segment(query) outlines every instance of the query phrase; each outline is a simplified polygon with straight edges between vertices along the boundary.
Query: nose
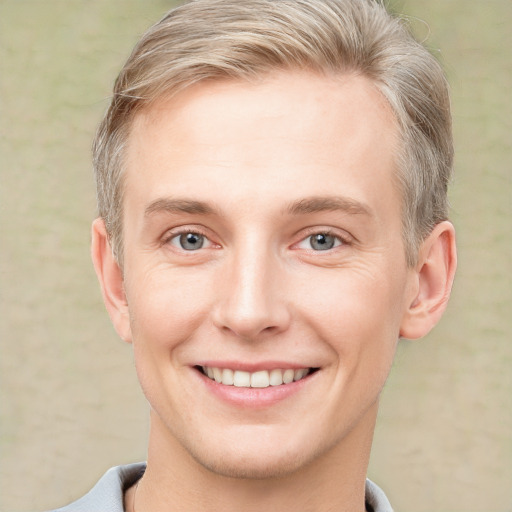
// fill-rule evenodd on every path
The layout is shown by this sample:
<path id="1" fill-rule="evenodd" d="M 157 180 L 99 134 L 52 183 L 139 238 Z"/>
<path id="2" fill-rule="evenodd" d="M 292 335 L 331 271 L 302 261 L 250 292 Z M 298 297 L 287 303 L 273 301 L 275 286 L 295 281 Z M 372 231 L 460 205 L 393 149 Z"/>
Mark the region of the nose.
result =
<path id="1" fill-rule="evenodd" d="M 283 270 L 279 264 L 277 256 L 272 254 L 269 250 L 258 250 L 253 246 L 249 245 L 245 251 L 240 251 L 227 261 L 222 278 L 222 284 L 219 288 L 218 298 L 213 311 L 213 321 L 217 328 L 230 333 L 244 340 L 253 341 L 266 335 L 276 334 L 285 331 L 290 323 L 290 310 L 286 295 Z"/>

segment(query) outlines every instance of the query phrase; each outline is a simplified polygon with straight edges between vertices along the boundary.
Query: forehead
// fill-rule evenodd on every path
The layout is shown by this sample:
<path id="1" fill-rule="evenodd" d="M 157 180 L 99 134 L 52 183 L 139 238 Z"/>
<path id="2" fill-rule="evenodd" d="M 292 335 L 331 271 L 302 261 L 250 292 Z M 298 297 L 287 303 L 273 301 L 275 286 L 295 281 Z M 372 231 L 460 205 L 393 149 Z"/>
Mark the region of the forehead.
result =
<path id="1" fill-rule="evenodd" d="M 283 72 L 274 73 L 255 83 L 235 80 L 210 81 L 197 84 L 171 98 L 162 98 L 138 114 L 134 120 L 128 143 L 125 183 L 127 196 L 137 197 L 140 201 L 178 195 L 190 195 L 191 190 L 205 199 L 224 202 L 258 196 L 269 201 L 274 197 L 276 204 L 287 195 L 289 200 L 300 199 L 301 195 L 324 195 L 341 191 L 363 201 L 377 199 L 382 203 L 396 201 L 394 186 L 395 152 L 398 137 L 395 120 L 391 109 L 381 94 L 367 78 L 355 74 L 328 77 L 306 72 Z M 356 197 L 362 194 L 361 184 L 368 185 L 380 181 L 387 187 L 372 191 L 375 197 Z"/>

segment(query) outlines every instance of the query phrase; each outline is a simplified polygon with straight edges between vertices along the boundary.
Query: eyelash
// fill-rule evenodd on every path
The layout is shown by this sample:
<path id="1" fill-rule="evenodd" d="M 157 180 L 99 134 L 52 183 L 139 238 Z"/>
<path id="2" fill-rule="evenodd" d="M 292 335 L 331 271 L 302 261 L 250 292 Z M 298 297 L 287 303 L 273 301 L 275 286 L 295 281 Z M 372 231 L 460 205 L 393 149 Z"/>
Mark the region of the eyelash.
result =
<path id="1" fill-rule="evenodd" d="M 198 228 L 194 227 L 195 228 L 177 229 L 167 233 L 164 237 L 162 241 L 162 245 L 173 245 L 172 241 L 184 235 L 195 235 L 203 237 L 210 245 L 215 245 L 204 231 Z M 187 252 L 195 252 L 192 250 L 187 250 L 182 247 L 181 246 L 181 250 Z M 199 248 L 203 248 L 202 246 Z"/>
<path id="2" fill-rule="evenodd" d="M 317 250 L 310 248 L 305 249 L 316 253 L 321 252 L 328 252 L 342 246 L 346 246 L 351 244 L 352 240 L 348 235 L 341 235 L 340 233 L 328 228 L 324 229 L 312 228 L 306 235 L 302 237 L 300 241 L 293 245 L 296 247 L 300 244 L 309 242 L 313 236 L 318 235 L 322 235 L 333 238 L 339 243 L 333 247 L 328 249 L 321 250 Z"/>

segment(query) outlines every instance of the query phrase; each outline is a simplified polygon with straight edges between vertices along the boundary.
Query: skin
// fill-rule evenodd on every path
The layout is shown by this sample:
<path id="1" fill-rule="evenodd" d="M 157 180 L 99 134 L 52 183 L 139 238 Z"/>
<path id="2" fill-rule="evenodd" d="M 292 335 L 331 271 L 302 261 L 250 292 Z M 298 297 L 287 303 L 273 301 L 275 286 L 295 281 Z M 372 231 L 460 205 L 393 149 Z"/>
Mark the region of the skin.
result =
<path id="1" fill-rule="evenodd" d="M 454 231 L 449 222 L 439 224 L 421 246 L 417 266 L 407 267 L 401 228 L 401 197 L 394 178 L 398 134 L 392 111 L 368 79 L 354 75 L 331 77 L 290 71 L 274 73 L 258 82 L 220 81 L 197 84 L 171 99 L 162 98 L 136 117 L 127 148 L 124 206 L 124 251 L 123 272 L 112 256 L 102 220 L 93 224 L 93 257 L 108 310 L 119 335 L 133 346 L 138 377 L 152 409 L 147 470 L 136 491 L 136 509 L 148 511 L 167 510 L 170 502 L 178 510 L 269 510 L 364 511 L 364 483 L 380 394 L 389 372 L 399 336 L 415 338 L 425 335 L 440 318 L 449 295 L 455 267 Z M 288 397 L 265 404 L 250 401 L 250 390 L 235 404 L 214 394 L 196 366 L 206 362 L 226 367 L 264 367 L 272 364 L 319 368 Z M 180 235 L 192 232 L 204 237 L 203 248 L 187 251 L 180 246 Z M 310 240 L 314 234 L 329 234 L 335 245 L 321 252 Z M 133 489 L 126 494 L 127 509 L 135 509 Z"/>

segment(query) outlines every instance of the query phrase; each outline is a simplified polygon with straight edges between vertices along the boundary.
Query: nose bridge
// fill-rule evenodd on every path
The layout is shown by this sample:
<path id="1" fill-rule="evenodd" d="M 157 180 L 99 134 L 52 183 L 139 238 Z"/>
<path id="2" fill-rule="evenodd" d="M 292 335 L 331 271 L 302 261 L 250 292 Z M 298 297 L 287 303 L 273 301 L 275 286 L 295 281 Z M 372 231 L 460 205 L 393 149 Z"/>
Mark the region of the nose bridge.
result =
<path id="1" fill-rule="evenodd" d="M 283 288 L 279 286 L 280 267 L 278 257 L 271 248 L 269 242 L 254 234 L 253 236 L 247 236 L 231 254 L 226 263 L 226 272 L 222 294 L 218 301 L 215 320 L 218 327 L 231 332 L 242 338 L 252 339 L 265 332 L 278 332 L 285 329 L 288 324 L 289 318 Z"/>

